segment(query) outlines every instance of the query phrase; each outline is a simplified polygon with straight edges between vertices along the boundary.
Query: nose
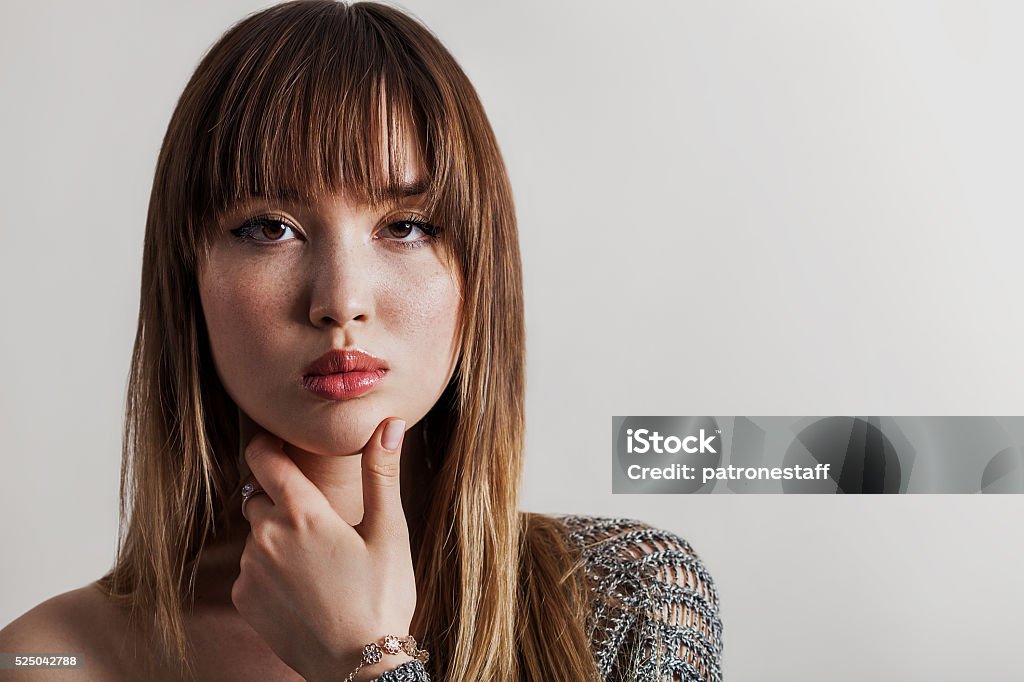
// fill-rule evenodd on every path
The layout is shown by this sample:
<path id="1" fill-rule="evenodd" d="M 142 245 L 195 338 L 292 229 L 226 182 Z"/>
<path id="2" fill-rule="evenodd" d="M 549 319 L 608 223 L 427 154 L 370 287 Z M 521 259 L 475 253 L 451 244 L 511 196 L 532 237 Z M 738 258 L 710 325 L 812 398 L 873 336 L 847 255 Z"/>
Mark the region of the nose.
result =
<path id="1" fill-rule="evenodd" d="M 309 319 L 314 326 L 323 327 L 334 324 L 343 327 L 352 321 L 365 322 L 371 318 L 373 310 L 373 283 L 372 264 L 359 246 L 334 243 L 323 250 L 311 269 L 312 280 L 309 311 Z"/>

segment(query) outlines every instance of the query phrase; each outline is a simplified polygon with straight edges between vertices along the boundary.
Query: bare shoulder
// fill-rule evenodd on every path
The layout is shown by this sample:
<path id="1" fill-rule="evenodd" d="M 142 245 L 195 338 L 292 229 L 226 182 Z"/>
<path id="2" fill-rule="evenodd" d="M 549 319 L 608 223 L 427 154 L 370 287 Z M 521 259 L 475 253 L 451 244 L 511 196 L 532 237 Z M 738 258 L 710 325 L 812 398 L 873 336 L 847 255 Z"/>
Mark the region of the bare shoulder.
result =
<path id="1" fill-rule="evenodd" d="M 118 660 L 118 634 L 125 634 L 124 617 L 97 586 L 92 584 L 52 597 L 31 609 L 0 630 L 0 653 L 73 653 L 83 656 L 82 667 L 25 671 L 21 675 L 9 670 L 4 673 L 13 673 L 9 679 L 53 680 L 63 682 L 120 680 Z"/>

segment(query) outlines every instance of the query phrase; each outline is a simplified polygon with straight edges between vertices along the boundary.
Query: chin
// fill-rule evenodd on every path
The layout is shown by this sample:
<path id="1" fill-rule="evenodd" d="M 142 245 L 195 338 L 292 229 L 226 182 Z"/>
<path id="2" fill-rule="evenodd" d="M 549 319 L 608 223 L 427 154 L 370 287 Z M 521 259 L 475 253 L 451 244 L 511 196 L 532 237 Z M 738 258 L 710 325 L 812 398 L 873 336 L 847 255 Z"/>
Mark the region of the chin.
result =
<path id="1" fill-rule="evenodd" d="M 356 455 L 361 453 L 373 432 L 371 428 L 365 438 L 353 437 L 351 433 L 326 434 L 296 434 L 291 438 L 284 435 L 280 436 L 290 445 L 312 454 L 328 457 L 336 457 Z"/>
<path id="2" fill-rule="evenodd" d="M 329 412 L 315 411 L 288 419 L 275 433 L 288 443 L 309 453 L 326 456 L 347 456 L 361 453 L 381 421 L 391 415 L 387 406 L 375 405 L 361 401 L 360 409 L 355 405 L 348 406 L 344 403 L 340 403 Z"/>
<path id="3" fill-rule="evenodd" d="M 294 400 L 294 396 L 266 395 L 252 401 L 259 408 L 251 412 L 244 410 L 261 426 L 294 447 L 312 454 L 326 456 L 344 456 L 360 454 L 382 421 L 392 416 L 405 419 L 408 427 L 414 425 L 427 411 L 422 405 L 396 401 L 391 396 L 375 391 L 364 396 L 350 400 L 327 402 L 318 400 L 314 403 Z M 274 404 L 278 408 L 269 412 L 266 407 Z"/>

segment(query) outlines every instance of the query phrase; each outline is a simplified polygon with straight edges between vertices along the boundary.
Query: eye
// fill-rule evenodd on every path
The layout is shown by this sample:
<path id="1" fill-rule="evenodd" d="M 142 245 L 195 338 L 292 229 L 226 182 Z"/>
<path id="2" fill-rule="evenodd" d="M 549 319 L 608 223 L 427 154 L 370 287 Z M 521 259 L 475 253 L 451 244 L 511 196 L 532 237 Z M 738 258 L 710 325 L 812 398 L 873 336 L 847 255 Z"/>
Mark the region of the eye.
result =
<path id="1" fill-rule="evenodd" d="M 241 226 L 230 231 L 234 236 L 242 241 L 261 243 L 271 243 L 291 241 L 291 239 L 284 238 L 289 231 L 293 236 L 297 236 L 294 229 L 285 219 L 274 216 L 261 216 L 248 220 Z"/>
<path id="2" fill-rule="evenodd" d="M 404 248 L 416 248 L 427 245 L 436 240 L 440 232 L 440 228 L 417 218 L 405 218 L 390 223 L 381 229 L 379 233 L 383 238 Z"/>

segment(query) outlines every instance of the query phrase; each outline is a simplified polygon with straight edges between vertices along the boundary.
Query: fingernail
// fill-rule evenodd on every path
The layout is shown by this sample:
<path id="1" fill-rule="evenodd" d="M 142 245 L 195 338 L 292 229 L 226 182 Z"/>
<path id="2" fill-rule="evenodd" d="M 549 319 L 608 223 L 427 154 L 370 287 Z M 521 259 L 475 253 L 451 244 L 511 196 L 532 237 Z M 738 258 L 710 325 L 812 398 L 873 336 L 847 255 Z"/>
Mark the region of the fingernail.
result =
<path id="1" fill-rule="evenodd" d="M 395 419 L 388 422 L 382 434 L 381 443 L 384 448 L 390 450 L 394 450 L 398 448 L 402 441 L 405 429 L 405 421 L 400 419 Z"/>

